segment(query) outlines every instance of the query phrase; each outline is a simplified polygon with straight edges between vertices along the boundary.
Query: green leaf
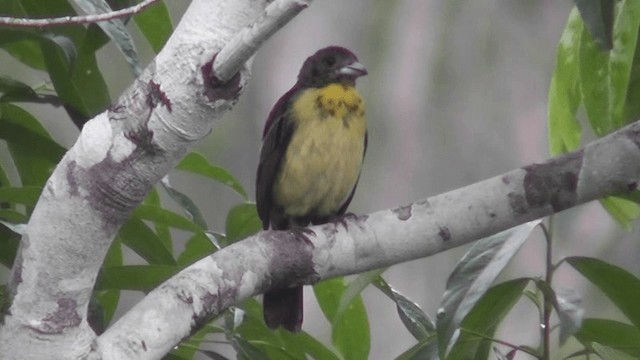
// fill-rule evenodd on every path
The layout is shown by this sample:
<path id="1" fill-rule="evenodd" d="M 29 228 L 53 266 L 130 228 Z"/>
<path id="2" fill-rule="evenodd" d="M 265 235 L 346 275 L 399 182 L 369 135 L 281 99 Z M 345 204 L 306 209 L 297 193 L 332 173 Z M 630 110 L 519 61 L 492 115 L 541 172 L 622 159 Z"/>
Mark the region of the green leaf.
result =
<path id="1" fill-rule="evenodd" d="M 233 177 L 228 171 L 221 167 L 212 165 L 207 161 L 205 157 L 198 153 L 193 152 L 186 155 L 184 159 L 177 165 L 176 169 L 190 172 L 207 177 L 228 187 L 240 195 L 246 200 L 247 196 L 246 192 L 238 180 Z"/>
<path id="2" fill-rule="evenodd" d="M 166 248 L 172 248 L 173 244 L 171 232 L 170 227 L 166 224 L 159 222 L 155 222 L 154 225 L 156 233 Z M 155 187 L 153 190 L 148 193 L 143 203 L 150 205 L 161 207 L 162 205 L 160 197 L 158 192 Z"/>
<path id="3" fill-rule="evenodd" d="M 565 261 L 571 265 L 596 286 L 618 307 L 636 327 L 640 327 L 640 308 L 637 301 L 640 297 L 640 280 L 632 274 L 621 268 L 597 259 L 585 257 L 569 257 Z"/>
<path id="4" fill-rule="evenodd" d="M 486 338 L 492 338 L 497 328 L 513 307 L 521 297 L 526 287 L 530 281 L 529 279 L 515 279 L 497 285 L 489 289 L 475 305 L 464 319 L 460 325 L 461 329 L 461 333 L 455 343 L 452 347 L 447 359 L 472 359 L 479 360 L 488 358 L 491 342 Z M 478 336 L 479 333 L 485 337 Z"/>
<path id="5" fill-rule="evenodd" d="M 179 256 L 177 261 L 178 265 L 185 266 L 189 265 L 216 251 L 216 248 L 205 234 L 201 232 L 197 232 L 187 242 L 184 250 Z"/>
<path id="6" fill-rule="evenodd" d="M 455 331 L 463 320 L 490 287 L 496 278 L 524 243 L 534 228 L 539 224 L 541 220 L 535 220 L 476 242 L 459 262 L 447 281 L 446 290 L 443 296 L 437 318 L 436 325 L 438 336 L 438 345 L 441 358 L 445 358 L 445 353 Z"/>
<path id="7" fill-rule="evenodd" d="M 603 198 L 599 200 L 601 204 L 607 211 L 625 230 L 630 231 L 632 228 L 633 222 L 637 219 L 640 214 L 640 206 L 636 203 L 623 197 L 613 196 Z"/>
<path id="8" fill-rule="evenodd" d="M 103 317 L 105 325 L 109 325 L 112 320 L 118 305 L 120 298 L 120 289 L 112 289 L 110 290 L 95 291 L 94 295 L 101 307 L 103 312 Z M 103 268 L 118 267 L 123 265 L 123 260 L 121 240 L 116 236 L 108 251 L 103 264 Z"/>
<path id="9" fill-rule="evenodd" d="M 352 360 L 367 359 L 369 354 L 370 346 L 370 338 L 368 318 L 364 304 L 360 296 L 351 301 L 351 303 L 339 318 L 337 317 L 340 300 L 346 291 L 347 287 L 343 278 L 336 278 L 323 281 L 314 286 L 314 291 L 319 304 L 323 312 L 332 325 L 332 342 L 343 356 L 345 360 Z"/>
<path id="10" fill-rule="evenodd" d="M 0 219 L 9 222 L 16 224 L 26 224 L 28 221 L 28 217 L 21 213 L 13 210 L 4 209 L 0 209 Z"/>
<path id="11" fill-rule="evenodd" d="M 25 205 L 34 206 L 37 202 L 39 198 L 42 191 L 42 187 L 30 186 L 26 186 L 24 187 L 0 187 L 0 202 L 6 202 L 16 204 L 21 204 Z"/>
<path id="12" fill-rule="evenodd" d="M 601 49 L 596 43 L 587 29 L 583 26 L 578 53 L 579 68 L 580 90 L 583 102 L 590 125 L 596 135 L 600 137 L 610 132 L 614 129 L 611 109 L 611 99 L 609 89 L 610 70 L 609 67 L 609 53 Z"/>
<path id="13" fill-rule="evenodd" d="M 31 97 L 33 98 L 37 98 L 36 92 L 28 85 L 20 81 L 14 79 L 8 76 L 0 75 L 0 93 L 9 94 L 15 96 L 21 96 L 27 98 Z"/>
<path id="14" fill-rule="evenodd" d="M 126 266 L 119 266 L 103 268 L 96 285 L 97 290 L 117 289 L 124 290 L 135 290 L 147 292 L 153 289 L 180 271 L 179 267 L 167 265 L 128 265 Z"/>
<path id="15" fill-rule="evenodd" d="M 132 217 L 139 218 L 139 219 L 152 221 L 156 223 L 166 225 L 178 229 L 186 230 L 194 232 L 202 231 L 203 229 L 185 217 L 174 212 L 155 205 L 145 204 L 141 204 L 133 211 Z"/>
<path id="16" fill-rule="evenodd" d="M 396 304 L 396 309 L 402 322 L 412 335 L 419 341 L 421 341 L 435 334 L 435 325 L 428 315 L 415 303 L 392 288 L 389 285 L 380 275 L 375 280 L 374 285 L 379 289 Z"/>
<path id="17" fill-rule="evenodd" d="M 169 177 L 165 176 L 161 181 L 161 185 L 170 197 L 179 205 L 184 209 L 186 213 L 190 216 L 194 223 L 204 229 L 208 228 L 207 224 L 200 211 L 192 199 L 185 194 L 173 188 L 169 181 Z"/>
<path id="18" fill-rule="evenodd" d="M 21 108 L 4 102 L 0 107 L 0 138 L 6 141 L 19 174 L 23 185 L 43 186 L 53 170 L 66 151 L 63 147 L 53 141 L 45 130 L 35 118 Z"/>
<path id="19" fill-rule="evenodd" d="M 583 345 L 588 346 L 592 343 L 598 343 L 624 352 L 636 358 L 640 357 L 640 331 L 637 327 L 627 324 L 607 319 L 585 319 L 579 331 L 574 335 Z"/>
<path id="20" fill-rule="evenodd" d="M 435 334 L 431 336 L 420 341 L 420 342 L 409 349 L 396 358 L 396 360 L 434 360 L 438 359 L 438 343 Z"/>
<path id="21" fill-rule="evenodd" d="M 601 359 L 629 360 L 635 360 L 638 358 L 630 356 L 623 352 L 610 347 L 605 346 L 597 343 L 593 343 L 592 346 L 593 350 L 599 355 Z"/>
<path id="22" fill-rule="evenodd" d="M 0 46 L 10 54 L 13 58 L 30 67 L 37 70 L 45 70 L 44 58 L 40 47 L 39 36 L 35 35 L 29 30 L 0 29 Z M 11 3 L 9 2 L 0 2 L 0 9 L 3 4 Z"/>
<path id="23" fill-rule="evenodd" d="M 615 45 L 609 55 L 610 81 L 608 85 L 611 96 L 611 110 L 614 129 L 617 129 L 636 119 L 627 117 L 626 110 L 626 102 L 628 97 L 630 81 L 637 45 L 638 33 L 640 26 L 640 2 L 633 0 L 624 0 L 619 3 L 620 7 L 618 13 L 615 24 L 614 33 Z M 613 8 L 613 2 L 608 0 L 602 0 Z"/>
<path id="24" fill-rule="evenodd" d="M 227 243 L 230 244 L 254 234 L 262 229 L 262 223 L 258 216 L 255 204 L 253 203 L 243 203 L 232 207 L 227 216 L 225 227 L 226 231 Z"/>
<path id="25" fill-rule="evenodd" d="M 169 12 L 164 1 L 160 1 L 155 4 L 148 7 L 143 11 L 134 16 L 134 21 L 151 46 L 155 53 L 159 53 L 162 48 L 172 33 L 173 29 Z"/>
<path id="26" fill-rule="evenodd" d="M 134 43 L 124 23 L 121 19 L 116 18 L 106 21 L 97 22 L 97 24 L 107 35 L 124 56 L 126 61 L 130 64 L 136 77 L 141 73 L 141 69 L 139 63 L 137 51 Z M 93 15 L 111 12 L 112 10 L 108 3 L 104 0 L 73 0 L 85 13 Z"/>
<path id="27" fill-rule="evenodd" d="M 238 359 L 263 360 L 268 360 L 269 358 L 260 349 L 249 342 L 240 337 L 234 336 L 231 340 L 232 345 L 238 354 Z M 274 347 L 274 350 L 279 349 Z M 270 344 L 263 344 L 268 346 Z"/>
<path id="28" fill-rule="evenodd" d="M 386 269 L 378 269 L 366 272 L 367 273 L 360 274 L 352 281 L 349 284 L 343 295 L 341 296 L 336 313 L 334 321 L 339 321 L 347 309 L 355 299 L 360 298 L 361 292 L 380 276 Z"/>
<path id="29" fill-rule="evenodd" d="M 9 269 L 11 268 L 16 255 L 20 240 L 20 236 L 16 234 L 5 226 L 0 224 L 0 263 Z"/>
<path id="30" fill-rule="evenodd" d="M 580 146 L 581 128 L 576 118 L 576 112 L 581 100 L 578 83 L 578 48 L 583 26 L 578 12 L 575 8 L 570 14 L 564 31 L 558 44 L 555 69 L 551 81 L 548 98 L 548 133 L 549 151 L 552 156 L 575 150 Z"/>
<path id="31" fill-rule="evenodd" d="M 284 331 L 280 332 L 285 344 L 285 349 L 291 350 L 295 346 L 299 348 L 300 351 L 303 351 L 314 359 L 331 360 L 341 360 L 340 356 L 334 353 L 334 352 L 319 341 L 304 331 L 294 334 Z"/>
<path id="32" fill-rule="evenodd" d="M 614 10 L 614 2 L 610 0 L 574 0 L 579 10 L 584 22 L 591 33 L 601 47 L 606 50 L 610 50 L 613 46 L 612 34 Z"/>
<path id="33" fill-rule="evenodd" d="M 150 264 L 167 265 L 175 265 L 176 263 L 173 257 L 171 249 L 166 247 L 158 237 L 144 222 L 132 216 L 120 229 L 117 235 L 122 239 L 122 243 L 138 254 Z"/>

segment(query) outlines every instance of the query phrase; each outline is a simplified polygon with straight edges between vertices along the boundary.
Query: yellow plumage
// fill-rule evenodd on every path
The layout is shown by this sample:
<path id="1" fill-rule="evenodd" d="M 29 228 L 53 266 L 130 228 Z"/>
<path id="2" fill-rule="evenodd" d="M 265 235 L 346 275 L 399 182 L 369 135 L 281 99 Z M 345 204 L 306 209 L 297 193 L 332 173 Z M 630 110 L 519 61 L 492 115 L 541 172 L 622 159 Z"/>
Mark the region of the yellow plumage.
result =
<path id="1" fill-rule="evenodd" d="M 285 209 L 285 213 L 290 216 L 305 216 L 312 213 L 318 216 L 327 216 L 335 213 L 342 205 L 350 194 L 358 179 L 364 151 L 364 140 L 366 129 L 363 100 L 354 87 L 341 84 L 331 84 L 321 88 L 310 88 L 303 91 L 293 103 L 291 119 L 296 123 L 296 130 L 293 135 L 282 163 L 282 169 L 274 184 L 274 200 Z"/>

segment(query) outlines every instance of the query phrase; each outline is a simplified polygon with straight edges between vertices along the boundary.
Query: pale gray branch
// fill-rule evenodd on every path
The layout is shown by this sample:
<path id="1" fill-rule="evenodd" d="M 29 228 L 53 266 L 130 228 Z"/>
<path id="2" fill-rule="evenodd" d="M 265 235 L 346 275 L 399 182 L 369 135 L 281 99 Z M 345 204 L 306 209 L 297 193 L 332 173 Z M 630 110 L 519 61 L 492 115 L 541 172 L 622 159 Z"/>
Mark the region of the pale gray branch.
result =
<path id="1" fill-rule="evenodd" d="M 636 122 L 575 152 L 558 157 L 541 164 L 533 164 L 472 185 L 404 206 L 361 216 L 348 216 L 342 221 L 309 228 L 316 234 L 306 234 L 307 239 L 301 239 L 300 233 L 265 231 L 225 248 L 187 268 L 154 290 L 97 340 L 102 348 L 118 348 L 120 358 L 137 359 L 151 359 L 169 349 L 199 326 L 229 307 L 270 288 L 314 283 L 321 279 L 363 272 L 435 254 L 485 237 L 509 228 L 604 196 L 627 193 L 636 189 L 640 174 L 640 122 Z"/>

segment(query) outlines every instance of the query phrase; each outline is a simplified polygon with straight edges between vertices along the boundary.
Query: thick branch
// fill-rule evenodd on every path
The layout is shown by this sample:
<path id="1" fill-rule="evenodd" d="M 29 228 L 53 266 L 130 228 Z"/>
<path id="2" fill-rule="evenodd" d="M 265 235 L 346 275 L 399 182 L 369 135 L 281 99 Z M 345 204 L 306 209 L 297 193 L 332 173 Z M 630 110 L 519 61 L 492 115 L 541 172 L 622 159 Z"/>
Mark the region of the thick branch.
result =
<path id="1" fill-rule="evenodd" d="M 475 184 L 405 206 L 377 212 L 370 215 L 348 217 L 342 222 L 311 227 L 316 236 L 308 235 L 309 242 L 299 241 L 292 233 L 266 231 L 221 250 L 189 267 L 153 291 L 97 340 L 102 349 L 127 349 L 118 356 L 134 359 L 151 359 L 169 349 L 199 326 L 230 306 L 273 287 L 314 283 L 321 279 L 357 273 L 435 254 L 482 238 L 509 228 L 601 197 L 634 191 L 640 178 L 640 122 L 636 122 L 575 152 L 558 157 L 541 164 L 533 164 Z"/>
<path id="2" fill-rule="evenodd" d="M 299 7 L 300 0 L 194 0 L 163 50 L 113 106 L 87 123 L 75 144 L 63 158 L 48 181 L 27 226 L 10 277 L 11 305 L 0 328 L 0 359 L 83 359 L 90 353 L 108 358 L 117 358 L 93 347 L 95 335 L 86 323 L 87 307 L 100 266 L 117 231 L 156 182 L 170 171 L 192 146 L 211 132 L 214 122 L 236 102 L 248 80 L 248 70 L 243 65 L 253 54 L 257 45 L 291 18 L 292 12 L 264 11 L 269 9 Z M 233 43 L 239 54 L 229 51 L 229 69 L 243 69 L 228 82 L 219 81 L 212 83 L 203 69 L 208 68 L 216 56 L 227 43 Z M 251 37 L 235 40 L 243 30 L 257 22 L 276 25 L 262 28 L 269 34 L 259 34 L 260 28 L 250 34 L 260 39 L 249 47 L 237 47 L 238 43 Z"/>

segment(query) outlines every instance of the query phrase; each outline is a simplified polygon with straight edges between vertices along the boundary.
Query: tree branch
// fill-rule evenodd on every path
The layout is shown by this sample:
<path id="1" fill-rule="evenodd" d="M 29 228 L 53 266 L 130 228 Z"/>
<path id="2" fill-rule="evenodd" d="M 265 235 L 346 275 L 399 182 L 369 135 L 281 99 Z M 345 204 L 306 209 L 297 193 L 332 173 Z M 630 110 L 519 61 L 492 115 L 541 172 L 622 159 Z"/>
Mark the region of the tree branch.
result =
<path id="1" fill-rule="evenodd" d="M 6 17 L 0 17 L 0 26 L 27 27 L 43 27 L 68 25 L 94 23 L 111 20 L 136 14 L 140 12 L 147 7 L 155 3 L 160 0 L 145 0 L 137 4 L 130 7 L 111 12 L 94 15 L 74 16 L 69 16 L 54 18 L 37 19 Z"/>
<path id="2" fill-rule="evenodd" d="M 0 359 L 73 359 L 84 358 L 91 353 L 100 357 L 122 359 L 94 346 L 96 336 L 86 323 L 87 308 L 95 281 L 103 259 L 117 231 L 158 180 L 168 173 L 195 143 L 209 134 L 215 121 L 234 105 L 249 79 L 249 71 L 244 65 L 262 41 L 284 24 L 297 12 L 264 10 L 297 7 L 312 0 L 193 0 L 182 20 L 160 53 L 111 108 L 86 123 L 77 141 L 60 162 L 49 179 L 34 210 L 22 239 L 9 279 L 10 307 L 0 327 Z M 230 51 L 227 58 L 235 64 L 219 64 L 230 69 L 241 69 L 239 73 L 230 75 L 233 81 L 212 81 L 204 69 L 210 68 L 216 56 L 228 43 L 239 44 L 245 39 L 253 41 L 251 47 L 236 47 L 241 54 Z M 276 25 L 260 27 L 249 34 L 259 40 L 254 41 L 241 30 L 262 22 Z M 246 36 L 238 41 L 233 39 L 238 36 Z M 150 351 L 157 358 L 161 354 Z"/>
<path id="3" fill-rule="evenodd" d="M 98 345 L 121 358 L 136 359 L 152 359 L 172 348 L 181 339 L 230 306 L 270 289 L 289 285 L 312 284 L 322 279 L 359 273 L 435 254 L 485 237 L 509 228 L 601 197 L 634 191 L 640 178 L 640 122 L 636 122 L 591 144 L 578 151 L 555 158 L 541 164 L 533 164 L 475 184 L 408 205 L 381 211 L 368 215 L 347 217 L 344 221 L 311 227 L 315 235 L 308 235 L 308 242 L 300 241 L 290 232 L 265 231 L 221 250 L 193 264 L 154 290 L 102 335 L 98 339 Z"/>

